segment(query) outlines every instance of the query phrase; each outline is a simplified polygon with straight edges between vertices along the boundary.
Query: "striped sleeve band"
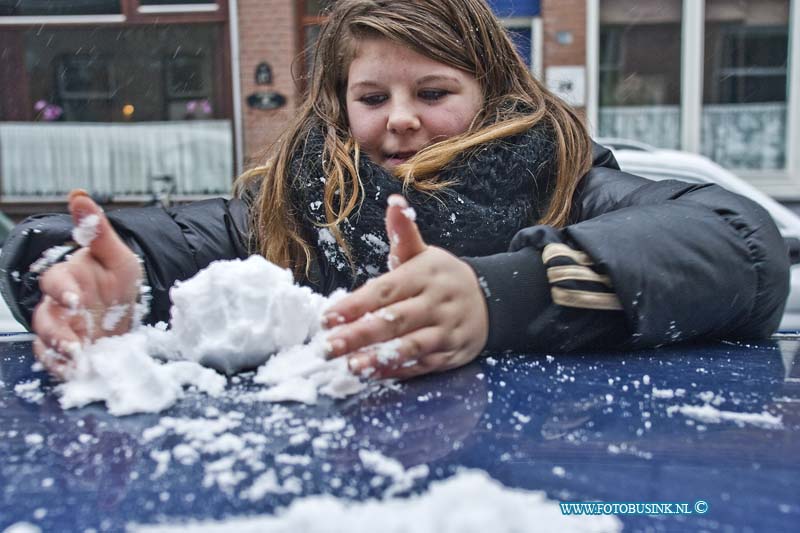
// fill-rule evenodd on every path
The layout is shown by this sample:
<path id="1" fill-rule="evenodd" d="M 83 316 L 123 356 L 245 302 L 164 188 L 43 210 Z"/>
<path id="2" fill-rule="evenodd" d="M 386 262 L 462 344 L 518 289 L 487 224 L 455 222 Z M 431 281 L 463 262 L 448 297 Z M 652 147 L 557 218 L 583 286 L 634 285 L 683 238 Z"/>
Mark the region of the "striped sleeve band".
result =
<path id="1" fill-rule="evenodd" d="M 613 289 L 610 278 L 595 271 L 592 259 L 582 251 L 576 250 L 563 243 L 552 243 L 545 246 L 542 252 L 542 260 L 545 266 L 548 280 L 551 285 L 551 294 L 553 302 L 560 306 L 589 309 L 616 311 L 622 310 L 621 304 Z"/>

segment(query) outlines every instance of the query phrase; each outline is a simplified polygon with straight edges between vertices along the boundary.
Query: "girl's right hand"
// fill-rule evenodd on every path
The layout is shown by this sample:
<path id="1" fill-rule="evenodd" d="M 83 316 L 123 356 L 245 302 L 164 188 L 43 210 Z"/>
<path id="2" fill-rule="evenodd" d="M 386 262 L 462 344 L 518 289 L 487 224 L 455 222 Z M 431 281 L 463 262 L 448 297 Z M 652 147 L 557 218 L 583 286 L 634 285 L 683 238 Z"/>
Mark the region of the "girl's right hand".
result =
<path id="1" fill-rule="evenodd" d="M 85 344 L 102 337 L 118 335 L 131 330 L 133 314 L 143 276 L 142 268 L 137 257 L 116 234 L 102 210 L 84 191 L 72 191 L 69 197 L 69 210 L 76 226 L 87 216 L 98 215 L 97 234 L 89 245 L 74 252 L 68 260 L 51 266 L 40 278 L 39 283 L 43 296 L 33 313 L 32 326 L 36 337 L 33 348 L 37 358 L 55 377 L 66 378 L 74 367 L 73 355 Z"/>

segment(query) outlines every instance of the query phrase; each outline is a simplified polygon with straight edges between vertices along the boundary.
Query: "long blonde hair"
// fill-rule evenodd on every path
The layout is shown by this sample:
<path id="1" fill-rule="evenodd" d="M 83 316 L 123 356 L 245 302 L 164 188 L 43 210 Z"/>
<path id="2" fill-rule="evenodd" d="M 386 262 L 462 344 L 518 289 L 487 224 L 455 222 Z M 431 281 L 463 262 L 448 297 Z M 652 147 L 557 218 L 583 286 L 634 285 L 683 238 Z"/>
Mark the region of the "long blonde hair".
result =
<path id="1" fill-rule="evenodd" d="M 324 139 L 322 158 L 326 178 L 324 201 L 327 226 L 346 253 L 349 249 L 339 229 L 339 224 L 358 207 L 363 195 L 358 170 L 359 148 L 350 135 L 345 101 L 348 73 L 360 37 L 382 37 L 406 46 L 423 55 L 474 75 L 483 89 L 484 105 L 467 131 L 460 135 L 428 146 L 394 171 L 405 186 L 433 194 L 451 184 L 437 180 L 437 174 L 460 153 L 483 143 L 523 132 L 540 123 L 553 132 L 555 143 L 555 187 L 548 209 L 538 222 L 558 226 L 565 225 L 569 217 L 572 198 L 580 178 L 591 168 L 591 141 L 582 121 L 573 111 L 532 76 L 497 19 L 483 0 L 338 0 L 334 5 L 314 47 L 312 68 L 306 96 L 295 117 L 265 156 L 267 163 L 245 172 L 236 182 L 234 191 L 239 194 L 261 181 L 252 211 L 255 243 L 260 253 L 276 264 L 293 269 L 296 274 L 308 273 L 314 256 L 311 244 L 306 240 L 300 215 L 293 211 L 290 198 L 292 179 L 290 168 L 293 157 L 303 146 L 312 130 L 321 128 Z"/>

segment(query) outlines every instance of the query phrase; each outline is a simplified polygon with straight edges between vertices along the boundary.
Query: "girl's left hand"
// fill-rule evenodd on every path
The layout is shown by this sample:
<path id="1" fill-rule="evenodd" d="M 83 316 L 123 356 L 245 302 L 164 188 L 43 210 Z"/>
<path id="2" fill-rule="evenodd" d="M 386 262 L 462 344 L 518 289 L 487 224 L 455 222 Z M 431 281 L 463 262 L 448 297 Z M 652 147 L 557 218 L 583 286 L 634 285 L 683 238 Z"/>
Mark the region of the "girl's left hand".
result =
<path id="1" fill-rule="evenodd" d="M 396 195 L 390 198 L 386 221 L 387 231 L 391 245 L 389 259 L 393 270 L 369 282 L 338 302 L 327 311 L 324 324 L 328 328 L 339 326 L 328 339 L 330 346 L 329 357 L 348 356 L 350 371 L 382 379 L 393 378 L 404 379 L 423 374 L 455 368 L 469 363 L 481 352 L 488 338 L 488 312 L 483 292 L 471 266 L 444 250 L 424 243 L 404 198 Z M 396 343 L 376 348 L 372 345 L 394 339 Z"/>

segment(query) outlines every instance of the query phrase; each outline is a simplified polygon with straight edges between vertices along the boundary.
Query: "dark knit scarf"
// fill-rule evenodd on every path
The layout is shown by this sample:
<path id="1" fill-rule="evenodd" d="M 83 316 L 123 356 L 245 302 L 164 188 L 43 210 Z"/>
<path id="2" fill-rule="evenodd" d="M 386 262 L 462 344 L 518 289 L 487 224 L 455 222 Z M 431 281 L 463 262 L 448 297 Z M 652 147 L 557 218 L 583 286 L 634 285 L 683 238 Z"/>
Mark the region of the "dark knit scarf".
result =
<path id="1" fill-rule="evenodd" d="M 453 180 L 455 185 L 437 192 L 434 196 L 413 190 L 406 191 L 405 196 L 417 215 L 416 221 L 426 242 L 443 248 L 458 256 L 483 256 L 507 251 L 511 239 L 518 231 L 535 223 L 546 209 L 552 193 L 554 141 L 547 129 L 538 126 L 524 133 L 483 144 L 457 157 L 439 175 L 441 180 Z M 319 130 L 310 135 L 303 151 L 293 159 L 293 206 L 306 223 L 308 240 L 315 245 L 318 256 L 328 262 L 342 281 L 337 285 L 352 288 L 375 276 L 387 271 L 388 240 L 384 221 L 388 196 L 395 193 L 403 194 L 401 181 L 363 155 L 358 165 L 365 197 L 360 209 L 354 210 L 340 228 L 349 246 L 355 267 L 354 273 L 346 256 L 329 231 L 320 226 L 325 223 L 324 194 L 325 178 L 322 165 L 323 136 Z"/>

